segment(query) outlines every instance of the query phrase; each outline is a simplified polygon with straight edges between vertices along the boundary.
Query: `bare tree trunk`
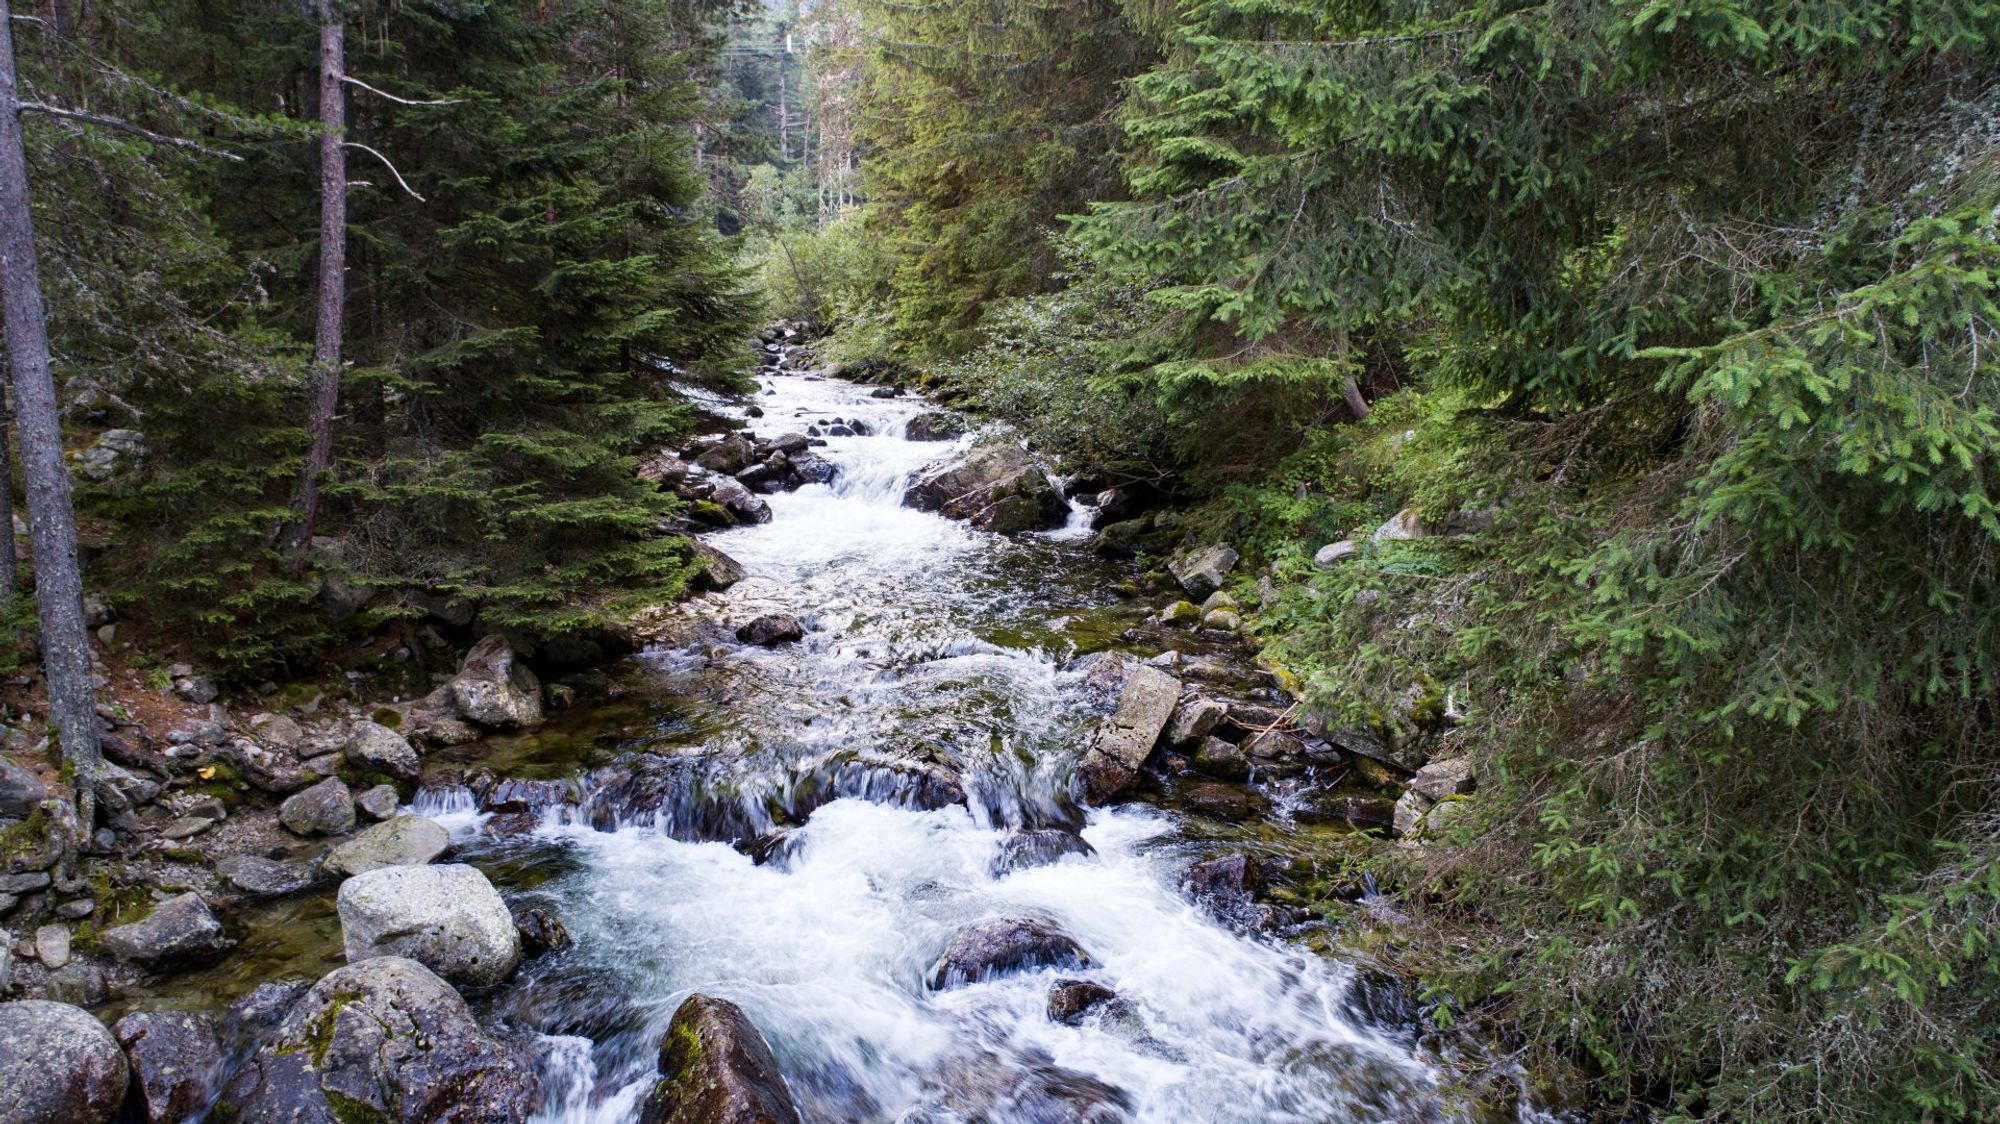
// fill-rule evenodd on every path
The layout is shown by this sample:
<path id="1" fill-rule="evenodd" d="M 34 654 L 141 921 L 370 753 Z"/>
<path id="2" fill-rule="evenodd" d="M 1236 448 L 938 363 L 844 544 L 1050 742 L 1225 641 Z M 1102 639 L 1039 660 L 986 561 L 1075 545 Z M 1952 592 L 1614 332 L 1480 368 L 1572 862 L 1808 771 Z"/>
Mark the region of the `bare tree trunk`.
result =
<path id="1" fill-rule="evenodd" d="M 11 403 L 5 387 L 0 387 L 0 599 L 10 600 L 19 593 L 12 486 L 12 459 L 9 430 L 12 423 Z"/>
<path id="2" fill-rule="evenodd" d="M 1364 420 L 1369 416 L 1370 407 L 1357 382 L 1353 377 L 1347 377 L 1344 382 L 1343 393 L 1346 403 L 1357 421 Z"/>
<path id="3" fill-rule="evenodd" d="M 338 411 L 345 288 L 347 208 L 345 163 L 344 20 L 334 0 L 319 0 L 320 30 L 320 79 L 319 83 L 321 222 L 309 449 L 297 489 L 295 507 L 297 519 L 292 545 L 299 550 L 310 544 L 319 513 L 321 480 L 330 466 L 335 423 Z"/>
<path id="4" fill-rule="evenodd" d="M 32 546 L 35 559 L 41 647 L 52 727 L 74 780 L 79 833 L 86 839 L 94 826 L 94 783 L 103 772 L 85 621 L 70 477 L 65 463 L 33 230 L 11 26 L 11 3 L 0 0 L 0 292 L 4 298 L 6 338 L 14 383 Z M 73 864 L 75 848 L 70 848 L 66 865 Z"/>

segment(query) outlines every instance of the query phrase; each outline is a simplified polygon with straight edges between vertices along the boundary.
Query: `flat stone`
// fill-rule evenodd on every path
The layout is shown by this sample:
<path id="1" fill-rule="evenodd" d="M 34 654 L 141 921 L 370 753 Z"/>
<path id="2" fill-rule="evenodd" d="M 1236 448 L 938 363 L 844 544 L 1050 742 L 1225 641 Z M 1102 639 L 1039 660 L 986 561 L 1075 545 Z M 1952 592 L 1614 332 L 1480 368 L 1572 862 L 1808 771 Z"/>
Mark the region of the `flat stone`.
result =
<path id="1" fill-rule="evenodd" d="M 162 828 L 160 833 L 163 838 L 176 841 L 190 838 L 208 830 L 217 822 L 212 819 L 200 816 L 180 817 Z"/>
<path id="2" fill-rule="evenodd" d="M 223 953 L 230 945 L 219 922 L 199 894 L 190 892 L 161 902 L 146 919 L 106 930 L 102 942 L 115 956 L 152 967 L 158 967 L 210 959 Z"/>
<path id="3" fill-rule="evenodd" d="M 216 864 L 216 872 L 238 889 L 256 898 L 270 898 L 286 896 L 306 890 L 318 883 L 319 879 L 307 864 L 276 861 L 259 856 L 246 854 L 227 857 Z"/>
<path id="4" fill-rule="evenodd" d="M 1128 676 L 1115 712 L 1100 725 L 1092 745 L 1077 768 L 1083 797 L 1091 803 L 1101 803 L 1114 797 L 1131 781 L 1159 738 L 1179 701 L 1181 681 L 1155 668 L 1142 666 Z"/>
<path id="5" fill-rule="evenodd" d="M 387 867 L 425 865 L 439 858 L 450 846 L 449 832 L 435 821 L 421 815 L 407 814 L 395 817 L 370 827 L 353 838 L 334 847 L 322 862 L 323 870 L 337 877 L 348 877 Z"/>

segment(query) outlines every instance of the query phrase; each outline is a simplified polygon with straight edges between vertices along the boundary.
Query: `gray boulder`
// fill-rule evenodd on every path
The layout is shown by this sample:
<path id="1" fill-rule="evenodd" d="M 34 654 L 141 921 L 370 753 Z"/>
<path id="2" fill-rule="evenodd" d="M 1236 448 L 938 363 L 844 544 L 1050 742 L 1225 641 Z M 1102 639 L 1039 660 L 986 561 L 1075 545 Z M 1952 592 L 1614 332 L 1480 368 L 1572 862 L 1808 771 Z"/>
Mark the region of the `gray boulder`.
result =
<path id="1" fill-rule="evenodd" d="M 1209 776 L 1230 780 L 1242 780 L 1248 777 L 1250 767 L 1248 759 L 1240 747 L 1221 738 L 1206 737 L 1197 748 L 1193 756 L 1193 765 L 1197 771 Z"/>
<path id="2" fill-rule="evenodd" d="M 351 792 L 339 778 L 329 778 L 289 797 L 280 805 L 279 820 L 284 827 L 298 835 L 337 835 L 351 831 L 357 822 Z"/>
<path id="3" fill-rule="evenodd" d="M 203 1016 L 180 1011 L 134 1012 L 116 1022 L 114 1035 L 123 1048 L 138 1094 L 135 1100 L 148 1124 L 173 1124 L 198 1118 L 219 1090 L 224 1068 L 223 1049 L 213 1021 Z"/>
<path id="4" fill-rule="evenodd" d="M 433 862 L 450 847 L 449 832 L 433 820 L 420 815 L 406 814 L 378 823 L 351 839 L 334 847 L 322 861 L 322 869 L 336 877 L 349 877 L 392 866 L 419 866 Z"/>
<path id="5" fill-rule="evenodd" d="M 1181 690 L 1181 681 L 1156 668 L 1140 666 L 1127 678 L 1116 709 L 1100 726 L 1092 744 L 1079 765 L 1077 774 L 1084 799 L 1099 804 L 1116 796 L 1128 784 L 1152 750 L 1175 710 Z"/>
<path id="6" fill-rule="evenodd" d="M 927 466 L 904 492 L 904 505 L 945 515 L 997 533 L 1006 533 L 1060 527 L 1068 517 L 1068 506 L 1043 467 L 1013 442 L 1003 441 L 977 447 L 963 456 Z"/>
<path id="7" fill-rule="evenodd" d="M 1442 801 L 1451 796 L 1471 793 L 1475 787 L 1476 780 L 1472 763 L 1464 757 L 1431 762 L 1418 769 L 1407 785 L 1409 790 L 1434 803 Z"/>
<path id="8" fill-rule="evenodd" d="M 1218 544 L 1177 553 L 1169 562 L 1169 571 L 1194 600 L 1201 601 L 1217 591 L 1240 559 L 1238 552 L 1226 544 Z"/>
<path id="9" fill-rule="evenodd" d="M 359 874 L 343 883 L 337 897 L 346 955 L 350 963 L 381 956 L 410 957 L 452 981 L 479 986 L 497 984 L 513 972 L 521 957 L 520 938 L 507 907 L 484 874 L 470 866 L 455 864 L 436 866 L 391 866 Z"/>
<path id="10" fill-rule="evenodd" d="M 1228 705 L 1218 699 L 1197 697 L 1188 699 L 1178 706 L 1165 733 L 1167 741 L 1176 747 L 1188 747 L 1206 738 L 1219 728 L 1228 713 Z"/>
<path id="11" fill-rule="evenodd" d="M 1093 982 L 1072 979 L 1059 981 L 1052 987 L 1048 1000 L 1048 1014 L 1052 1021 L 1072 1025 L 1080 1021 L 1089 1010 L 1116 997 L 1111 989 Z"/>
<path id="12" fill-rule="evenodd" d="M 129 1077 L 126 1058 L 109 1031 L 85 1010 L 65 1004 L 41 1001 L 0 1002 L 0 1119 L 13 1124 L 104 1124 L 112 1119 L 124 1098 Z"/>
<path id="13" fill-rule="evenodd" d="M 741 564 L 722 552 L 698 540 L 690 539 L 689 544 L 693 562 L 696 567 L 691 583 L 695 589 L 707 592 L 718 592 L 729 588 L 747 576 Z"/>
<path id="14" fill-rule="evenodd" d="M 1001 841 L 991 865 L 992 873 L 997 877 L 1018 870 L 1053 864 L 1070 855 L 1089 857 L 1096 853 L 1094 847 L 1075 833 L 1058 827 L 1013 833 Z"/>
<path id="15" fill-rule="evenodd" d="M 236 1073 L 224 1096 L 219 1117 L 247 1121 L 328 1124 L 338 1121 L 509 1124 L 526 1120 L 538 1099 L 534 1079 L 520 1060 L 480 1028 L 460 994 L 417 961 L 383 956 L 337 969 L 318 982 L 287 1011 L 274 1033 Z"/>
<path id="16" fill-rule="evenodd" d="M 1416 508 L 1405 508 L 1375 531 L 1373 536 L 1376 541 L 1408 540 L 1429 537 L 1430 529 Z"/>
<path id="17" fill-rule="evenodd" d="M 662 1075 L 641 1106 L 639 1124 L 796 1124 L 802 1120 L 767 1044 L 740 1008 L 726 1000 L 697 994 L 689 996 L 677 1009 L 661 1042 L 659 1067 Z"/>
<path id="18" fill-rule="evenodd" d="M 1050 967 L 1077 969 L 1093 966 L 1093 960 L 1070 935 L 1051 923 L 1033 918 L 994 918 L 963 927 L 952 935 L 946 948 L 927 976 L 930 989 L 939 990 L 1012 973 Z"/>
<path id="19" fill-rule="evenodd" d="M 302 764 L 290 750 L 265 746 L 251 740 L 238 738 L 229 742 L 224 755 L 235 764 L 247 782 L 262 791 L 275 794 L 294 793 L 319 779 L 319 775 Z"/>
<path id="20" fill-rule="evenodd" d="M 479 726 L 495 729 L 510 729 L 539 725 L 543 719 L 542 694 L 540 681 L 518 658 L 508 641 L 500 635 L 488 635 L 473 646 L 449 686 L 449 693 L 460 715 Z"/>
<path id="21" fill-rule="evenodd" d="M 771 647 L 800 640 L 804 637 L 805 631 L 801 623 L 794 617 L 787 614 L 769 614 L 758 618 L 737 629 L 736 636 L 743 642 L 765 647 Z"/>
<path id="22" fill-rule="evenodd" d="M 387 784 L 381 784 L 354 795 L 355 804 L 363 813 L 378 821 L 386 820 L 394 816 L 400 804 L 400 798 L 395 788 Z"/>
<path id="23" fill-rule="evenodd" d="M 5 757 L 0 757 L 0 816 L 15 818 L 26 817 L 44 800 L 51 795 L 35 772 Z"/>
<path id="24" fill-rule="evenodd" d="M 740 523 L 751 524 L 768 523 L 773 516 L 767 502 L 753 493 L 740 481 L 727 477 L 716 480 L 709 498 L 724 509 Z"/>
<path id="25" fill-rule="evenodd" d="M 418 780 L 421 774 L 421 762 L 417 752 L 407 739 L 395 731 L 372 721 L 356 722 L 343 751 L 348 762 L 363 770 L 386 774 L 399 780 L 411 782 Z"/>
<path id="26" fill-rule="evenodd" d="M 104 946 L 119 958 L 155 968 L 215 958 L 230 947 L 221 924 L 198 893 L 189 892 L 162 902 L 143 920 L 109 929 L 103 935 Z"/>
<path id="27" fill-rule="evenodd" d="M 930 442 L 951 440 L 967 432 L 968 426 L 963 416 L 943 411 L 929 411 L 910 418 L 906 425 L 904 435 L 907 440 L 921 442 Z"/>

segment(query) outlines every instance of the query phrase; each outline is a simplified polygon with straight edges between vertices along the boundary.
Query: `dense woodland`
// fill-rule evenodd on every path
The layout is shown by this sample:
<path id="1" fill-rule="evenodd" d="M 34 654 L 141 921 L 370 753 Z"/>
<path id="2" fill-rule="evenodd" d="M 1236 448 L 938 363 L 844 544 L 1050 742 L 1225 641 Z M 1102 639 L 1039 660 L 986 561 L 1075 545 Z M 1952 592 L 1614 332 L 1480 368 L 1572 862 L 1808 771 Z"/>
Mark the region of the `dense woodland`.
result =
<path id="1" fill-rule="evenodd" d="M 1289 0 L 837 0 L 753 8 L 723 0 L 425 0 L 219 4 L 193 0 L 51 0 L 12 12 L 27 179 L 85 589 L 139 626 L 140 659 L 194 658 L 244 683 L 323 672 L 404 623 L 424 597 L 476 602 L 482 627 L 547 645 L 581 640 L 623 607 L 677 595 L 693 567 L 672 498 L 635 477 L 638 459 L 690 427 L 689 390 L 742 388 L 755 328 L 779 317 L 817 334 L 820 358 L 854 377 L 912 379 L 965 408 L 1011 422 L 1079 477 L 1156 496 L 1144 551 L 1227 539 L 1266 577 L 1253 625 L 1263 650 L 1323 712 L 1452 741 L 1481 762 L 1482 790 L 1432 845 L 1357 851 L 1407 914 L 1379 952 L 1424 980 L 1438 1020 L 1471 1027 L 1611 1118 L 1971 1120 L 2000 1116 L 2000 379 L 2000 5 L 1986 1 L 1359 4 Z M 39 522 L 10 611 L 13 665 L 33 671 Z M 15 510 L 38 486 L 18 350 Z M 1437 533 L 1378 542 L 1366 533 L 1400 512 Z M 328 159 L 344 165 L 344 212 L 326 225 Z M 1338 567 L 1315 566 L 1320 547 L 1353 537 L 1363 545 Z M 329 27 L 344 49 L 344 81 L 325 82 Z M 328 145 L 328 90 L 341 98 L 343 143 Z M 329 230 L 346 256 L 329 281 Z"/>

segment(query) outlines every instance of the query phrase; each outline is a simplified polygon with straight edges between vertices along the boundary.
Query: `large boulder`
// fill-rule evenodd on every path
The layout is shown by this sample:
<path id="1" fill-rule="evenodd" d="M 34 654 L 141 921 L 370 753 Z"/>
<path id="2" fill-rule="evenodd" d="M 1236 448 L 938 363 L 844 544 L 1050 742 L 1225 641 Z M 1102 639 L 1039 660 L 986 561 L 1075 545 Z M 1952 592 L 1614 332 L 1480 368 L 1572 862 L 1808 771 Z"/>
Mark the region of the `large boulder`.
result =
<path id="1" fill-rule="evenodd" d="M 0 757 L 0 817 L 22 818 L 28 815 L 44 800 L 49 798 L 51 794 L 35 772 L 5 757 Z"/>
<path id="2" fill-rule="evenodd" d="M 743 642 L 765 647 L 772 647 L 801 640 L 806 633 L 802 625 L 794 616 L 786 614 L 769 614 L 760 617 L 737 629 L 736 636 Z"/>
<path id="3" fill-rule="evenodd" d="M 421 776 L 421 763 L 418 753 L 408 740 L 394 730 L 372 721 L 356 722 L 344 749 L 346 759 L 354 766 L 365 771 L 384 774 L 403 781 L 416 782 Z"/>
<path id="4" fill-rule="evenodd" d="M 231 947 L 221 924 L 198 893 L 188 892 L 162 902 L 145 919 L 106 930 L 102 938 L 105 947 L 119 958 L 155 968 L 213 959 Z"/>
<path id="5" fill-rule="evenodd" d="M 943 411 L 929 411 L 910 418 L 905 426 L 904 436 L 907 440 L 919 442 L 930 442 L 951 440 L 966 433 L 968 428 L 966 420 L 960 415 Z"/>
<path id="6" fill-rule="evenodd" d="M 483 727 L 494 729 L 512 729 L 537 725 L 543 721 L 542 693 L 540 681 L 519 659 L 508 641 L 500 635 L 488 635 L 473 646 L 449 686 L 451 699 L 462 717 Z"/>
<path id="7" fill-rule="evenodd" d="M 1079 969 L 1093 966 L 1093 960 L 1072 937 L 1053 924 L 1035 918 L 993 918 L 960 928 L 951 937 L 946 948 L 928 975 L 928 986 L 935 991 L 1012 973 L 1048 967 Z"/>
<path id="8" fill-rule="evenodd" d="M 331 777 L 289 797 L 280 805 L 279 820 L 284 827 L 298 835 L 337 835 L 351 831 L 357 822 L 351 793 L 346 784 L 337 778 Z"/>
<path id="9" fill-rule="evenodd" d="M 1238 552 L 1227 544 L 1217 544 L 1181 552 L 1169 560 L 1169 571 L 1195 601 L 1205 600 L 1219 588 L 1240 559 Z"/>
<path id="10" fill-rule="evenodd" d="M 129 1068 L 116 1040 L 100 1022 L 84 1010 L 67 1004 L 39 1001 L 0 1003 L 0 1120 L 13 1124 L 103 1124 L 111 1120 L 125 1097 Z"/>
<path id="11" fill-rule="evenodd" d="M 175 1011 L 130 1013 L 116 1023 L 114 1033 L 125 1053 L 138 1094 L 135 1101 L 148 1124 L 173 1124 L 198 1118 L 218 1091 L 224 1072 L 224 1053 L 214 1022 L 205 1016 Z"/>
<path id="12" fill-rule="evenodd" d="M 353 838 L 334 847 L 322 861 L 322 869 L 336 877 L 350 877 L 393 866 L 419 866 L 432 863 L 450 847 L 450 834 L 444 827 L 428 817 L 411 814 L 397 816 L 369 828 Z"/>
<path id="13" fill-rule="evenodd" d="M 801 1118 L 768 1046 L 741 1009 L 728 1001 L 694 993 L 678 1007 L 660 1044 L 660 1078 L 640 1109 L 640 1124 L 798 1124 Z"/>
<path id="14" fill-rule="evenodd" d="M 727 589 L 746 577 L 742 565 L 722 552 L 697 540 L 689 539 L 692 564 L 696 567 L 690 581 L 691 587 L 704 592 L 718 592 Z"/>
<path id="15" fill-rule="evenodd" d="M 514 971 L 521 957 L 520 938 L 507 907 L 485 875 L 471 866 L 455 864 L 435 866 L 390 866 L 354 876 L 341 885 L 337 900 L 346 956 L 351 963 L 382 956 L 409 957 L 454 982 L 482 986 L 498 984 Z"/>
<path id="16" fill-rule="evenodd" d="M 1127 678 L 1115 712 L 1100 725 L 1092 744 L 1079 765 L 1077 775 L 1084 800 L 1099 804 L 1114 797 L 1129 783 L 1152 750 L 1175 711 L 1181 688 L 1181 681 L 1156 668 L 1141 665 Z"/>
<path id="17" fill-rule="evenodd" d="M 522 1062 L 480 1028 L 460 994 L 417 961 L 383 956 L 343 967 L 327 975 L 291 1006 L 273 1034 L 236 1073 L 225 1094 L 219 1117 L 247 1121 L 329 1124 L 338 1121 L 507 1124 L 525 1121 L 536 1106 L 536 1084 Z"/>
<path id="18" fill-rule="evenodd" d="M 720 505 L 737 523 L 752 524 L 768 523 L 772 517 L 772 512 L 767 502 L 753 493 L 741 481 L 725 477 L 716 480 L 708 498 L 714 503 Z"/>
<path id="19" fill-rule="evenodd" d="M 984 529 L 1004 533 L 1061 527 L 1069 513 L 1060 491 L 1043 468 L 1028 453 L 1009 441 L 976 447 L 963 456 L 926 467 L 905 491 L 904 505 L 967 521 Z"/>

